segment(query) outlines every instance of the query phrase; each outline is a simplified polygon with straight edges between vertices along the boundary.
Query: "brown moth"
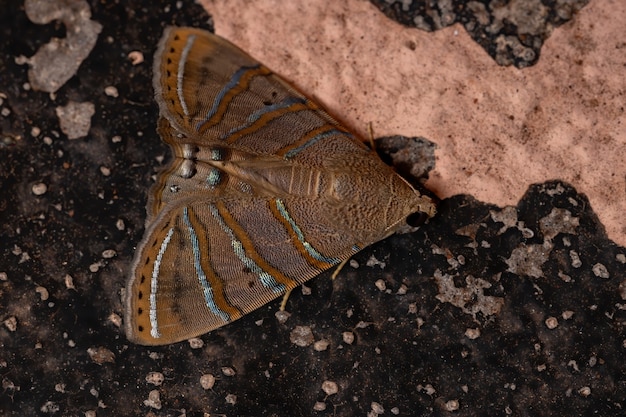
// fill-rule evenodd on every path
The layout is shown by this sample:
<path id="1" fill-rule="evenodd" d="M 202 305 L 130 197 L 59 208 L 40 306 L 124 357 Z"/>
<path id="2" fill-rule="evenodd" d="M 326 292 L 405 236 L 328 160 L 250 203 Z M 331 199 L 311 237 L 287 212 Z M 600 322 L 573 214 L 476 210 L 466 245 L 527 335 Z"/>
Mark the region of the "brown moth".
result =
<path id="1" fill-rule="evenodd" d="M 153 83 L 160 112 L 158 132 L 173 150 L 173 160 L 159 175 L 149 194 L 145 235 L 138 247 L 126 289 L 126 333 L 130 341 L 146 345 L 164 345 L 197 336 L 236 320 L 351 256 L 361 249 L 392 234 L 412 212 L 422 212 L 432 217 L 436 210 L 430 199 L 418 192 L 379 159 L 376 154 L 316 104 L 240 49 L 220 37 L 199 29 L 170 27 L 165 30 L 155 55 Z"/>

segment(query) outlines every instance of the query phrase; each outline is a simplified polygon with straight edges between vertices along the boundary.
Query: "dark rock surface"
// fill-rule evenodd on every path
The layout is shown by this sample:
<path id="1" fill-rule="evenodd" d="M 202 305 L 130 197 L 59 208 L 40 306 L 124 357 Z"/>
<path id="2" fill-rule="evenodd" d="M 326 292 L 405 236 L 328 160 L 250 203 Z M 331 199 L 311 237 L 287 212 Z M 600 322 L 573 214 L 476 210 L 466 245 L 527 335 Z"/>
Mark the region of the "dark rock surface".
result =
<path id="1" fill-rule="evenodd" d="M 28 89 L 27 66 L 16 64 L 15 57 L 32 55 L 53 37 L 65 38 L 65 27 L 57 21 L 43 26 L 30 23 L 20 2 L 3 1 L 0 17 L 0 98 L 0 380 L 0 415 L 15 416 L 182 416 L 225 415 L 230 416 L 521 415 L 525 416 L 620 415 L 626 406 L 626 250 L 609 241 L 586 198 L 566 184 L 556 181 L 532 186 L 516 207 L 497 208 L 461 195 L 441 202 L 438 215 L 414 233 L 394 236 L 358 253 L 333 282 L 326 273 L 291 295 L 285 316 L 277 317 L 278 301 L 191 343 L 150 348 L 129 344 L 118 325 L 123 313 L 120 298 L 135 246 L 142 238 L 147 188 L 169 152 L 155 132 L 157 111 L 151 85 L 151 56 L 165 24 L 209 27 L 207 15 L 191 2 L 159 4 L 138 1 L 90 3 L 92 18 L 103 26 L 94 48 L 70 80 L 53 95 Z M 71 101 L 95 104 L 88 136 L 70 141 L 61 131 L 55 109 Z M 145 62 L 133 66 L 127 54 L 142 51 Z M 117 88 L 117 97 L 104 93 L 109 85 Z"/>
<path id="2" fill-rule="evenodd" d="M 550 0 L 484 0 L 480 1 L 456 0 L 369 0 L 389 17 L 404 25 L 428 31 L 435 31 L 460 22 L 475 41 L 500 65 L 514 65 L 519 68 L 527 67 L 536 63 L 539 58 L 542 45 L 555 28 L 569 21 L 589 0 L 554 1 Z"/>

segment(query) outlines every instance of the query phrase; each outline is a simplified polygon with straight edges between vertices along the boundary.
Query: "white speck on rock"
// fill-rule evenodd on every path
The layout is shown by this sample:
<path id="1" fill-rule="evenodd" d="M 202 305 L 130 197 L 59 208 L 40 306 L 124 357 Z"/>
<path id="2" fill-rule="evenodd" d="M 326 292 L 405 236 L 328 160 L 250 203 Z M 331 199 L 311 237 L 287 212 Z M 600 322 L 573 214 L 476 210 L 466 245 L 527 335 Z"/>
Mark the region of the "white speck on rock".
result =
<path id="1" fill-rule="evenodd" d="M 204 342 L 202 339 L 198 338 L 192 338 L 188 340 L 189 346 L 190 344 L 191 349 L 200 349 L 204 346 Z"/>
<path id="2" fill-rule="evenodd" d="M 284 310 L 280 310 L 275 313 L 275 316 L 279 323 L 282 324 L 286 323 L 286 322 L 289 318 L 291 314 L 288 312 Z"/>
<path id="3" fill-rule="evenodd" d="M 319 352 L 322 351 L 326 350 L 330 344 L 328 340 L 324 339 L 322 339 L 320 340 L 315 342 L 314 345 L 314 349 Z"/>
<path id="4" fill-rule="evenodd" d="M 459 409 L 460 405 L 458 400 L 448 400 L 444 405 L 444 410 L 447 411 L 456 411 Z"/>
<path id="5" fill-rule="evenodd" d="M 342 338 L 343 342 L 347 344 L 350 344 L 354 343 L 355 337 L 353 332 L 352 332 L 347 331 L 342 333 Z"/>
<path id="6" fill-rule="evenodd" d="M 604 265 L 600 263 L 596 263 L 592 268 L 592 270 L 595 276 L 605 279 L 609 279 L 610 275 L 607 269 Z"/>
<path id="7" fill-rule="evenodd" d="M 153 372 L 149 372 L 145 379 L 147 383 L 157 386 L 159 386 L 163 384 L 165 378 L 163 373 L 159 372 L 151 371 Z"/>
<path id="8" fill-rule="evenodd" d="M 114 86 L 108 86 L 106 87 L 105 87 L 104 91 L 107 96 L 117 98 L 119 95 L 119 93 L 116 87 Z"/>
<path id="9" fill-rule="evenodd" d="M 467 286 L 460 288 L 456 287 L 454 281 L 454 277 L 436 270 L 434 275 L 438 288 L 439 294 L 435 297 L 441 302 L 447 302 L 463 310 L 466 314 L 470 314 L 475 318 L 478 313 L 488 316 L 498 314 L 504 305 L 504 299 L 501 297 L 488 296 L 484 294 L 484 290 L 489 288 L 493 285 L 485 280 L 468 275 L 465 279 Z"/>
<path id="10" fill-rule="evenodd" d="M 102 27 L 98 22 L 91 20 L 91 12 L 88 4 L 85 0 L 63 1 L 49 1 L 27 0 L 23 3 L 25 11 L 29 19 L 35 24 L 46 24 L 56 20 L 62 21 L 65 26 L 66 37 L 61 39 L 57 38 L 52 38 L 49 43 L 42 45 L 31 58 L 19 57 L 15 63 L 22 64 L 27 63 L 30 67 L 28 74 L 29 82 L 33 89 L 53 93 L 69 80 L 77 71 L 82 62 L 89 54 L 95 45 Z"/>
<path id="11" fill-rule="evenodd" d="M 480 337 L 480 329 L 478 328 L 469 328 L 465 330 L 465 335 L 468 339 L 473 340 L 478 339 L 476 338 Z"/>
<path id="12" fill-rule="evenodd" d="M 297 346 L 301 347 L 305 347 L 311 345 L 314 341 L 314 337 L 311 328 L 308 326 L 296 326 L 290 334 L 290 341 Z"/>
<path id="13" fill-rule="evenodd" d="M 236 375 L 236 372 L 234 368 L 230 367 L 222 367 L 221 370 L 223 375 L 230 377 L 232 377 Z"/>
<path id="14" fill-rule="evenodd" d="M 313 406 L 314 411 L 325 411 L 326 409 L 326 405 L 324 402 L 318 401 L 314 404 L 314 408 Z"/>
<path id="15" fill-rule="evenodd" d="M 322 384 L 322 389 L 326 394 L 327 395 L 333 395 L 337 393 L 339 389 L 337 384 L 335 382 L 326 380 Z"/>
<path id="16" fill-rule="evenodd" d="M 369 259 L 367 260 L 366 265 L 366 266 L 371 267 L 378 266 L 382 269 L 384 269 L 386 267 L 386 263 L 378 260 L 374 255 L 371 255 Z"/>
<path id="17" fill-rule="evenodd" d="M 144 405 L 148 406 L 155 409 L 161 409 L 162 405 L 160 398 L 160 394 L 158 390 L 151 390 L 149 394 L 147 400 L 144 400 Z"/>
<path id="18" fill-rule="evenodd" d="M 9 331 L 14 332 L 17 330 L 17 320 L 15 316 L 11 316 L 3 321 L 4 326 L 9 330 Z"/>
<path id="19" fill-rule="evenodd" d="M 550 316 L 545 320 L 545 324 L 548 329 L 554 329 L 559 326 L 558 320 L 556 317 Z"/>
<path id="20" fill-rule="evenodd" d="M 213 388 L 215 384 L 216 380 L 215 376 L 211 374 L 203 374 L 200 378 L 200 385 L 201 385 L 203 389 L 208 390 Z"/>
<path id="21" fill-rule="evenodd" d="M 569 254 L 572 262 L 572 266 L 575 268 L 580 268 L 578 267 L 582 266 L 582 262 L 577 252 L 573 250 L 570 250 Z"/>
<path id="22" fill-rule="evenodd" d="M 371 402 L 371 410 L 374 415 L 379 415 L 384 414 L 385 411 L 383 406 L 380 403 L 376 402 Z"/>
<path id="23" fill-rule="evenodd" d="M 131 61 L 131 65 L 136 65 L 140 64 L 144 62 L 144 57 L 142 52 L 138 51 L 133 51 L 129 52 L 128 57 Z"/>
<path id="24" fill-rule="evenodd" d="M 91 118 L 95 113 L 95 107 L 93 103 L 89 102 L 80 103 L 72 101 L 69 101 L 65 107 L 60 106 L 55 109 L 60 125 L 62 131 L 67 135 L 70 140 L 82 138 L 88 135 L 91 124 Z"/>
<path id="25" fill-rule="evenodd" d="M 44 183 L 37 183 L 32 186 L 32 193 L 37 196 L 39 196 L 45 194 L 47 191 L 47 185 Z"/>

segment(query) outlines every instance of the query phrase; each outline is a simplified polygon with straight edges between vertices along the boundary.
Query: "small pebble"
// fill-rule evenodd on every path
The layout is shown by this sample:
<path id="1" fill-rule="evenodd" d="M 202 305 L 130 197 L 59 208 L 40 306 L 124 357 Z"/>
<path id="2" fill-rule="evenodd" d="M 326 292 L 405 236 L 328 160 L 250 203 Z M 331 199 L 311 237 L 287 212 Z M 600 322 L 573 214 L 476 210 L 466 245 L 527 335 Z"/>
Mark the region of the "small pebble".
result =
<path id="1" fill-rule="evenodd" d="M 205 374 L 200 377 L 200 385 L 201 385 L 203 389 L 208 390 L 213 388 L 217 379 L 211 374 Z"/>
<path id="2" fill-rule="evenodd" d="M 158 390 L 151 390 L 148 396 L 148 399 L 143 402 L 146 406 L 156 409 L 161 409 L 162 405 L 160 398 L 160 394 Z"/>
<path id="3" fill-rule="evenodd" d="M 609 279 L 610 275 L 607 269 L 604 265 L 600 263 L 596 263 L 592 268 L 592 270 L 595 276 L 605 279 Z"/>
<path id="4" fill-rule="evenodd" d="M 343 332 L 342 335 L 343 342 L 347 344 L 351 344 L 354 342 L 355 338 L 354 334 L 355 333 L 351 332 L 346 331 L 348 332 Z"/>
<path id="5" fill-rule="evenodd" d="M 372 402 L 371 405 L 372 412 L 378 415 L 384 414 L 385 411 L 383 406 L 380 403 L 376 402 Z"/>
<path id="6" fill-rule="evenodd" d="M 324 351 L 327 349 L 330 344 L 328 340 L 324 339 L 323 339 L 316 341 L 314 344 L 314 349 L 319 352 Z"/>
<path id="7" fill-rule="evenodd" d="M 401 285 L 397 292 L 398 295 L 406 295 L 407 293 L 408 288 L 405 284 L 401 284 Z"/>
<path id="8" fill-rule="evenodd" d="M 35 288 L 35 291 L 40 295 L 40 299 L 43 301 L 44 301 L 48 300 L 49 296 L 49 292 L 48 291 L 45 287 L 39 286 Z"/>
<path id="9" fill-rule="evenodd" d="M 45 194 L 47 191 L 47 185 L 43 183 L 37 183 L 32 186 L 32 193 L 37 196 L 39 196 Z"/>
<path id="10" fill-rule="evenodd" d="M 114 353 L 110 350 L 101 346 L 96 348 L 92 347 L 87 349 L 87 352 L 94 363 L 101 365 L 105 363 L 115 363 L 115 357 Z"/>
<path id="11" fill-rule="evenodd" d="M 458 410 L 460 405 L 458 401 L 459 400 L 450 400 L 445 403 L 444 408 L 447 411 L 456 411 Z"/>
<path id="12" fill-rule="evenodd" d="M 290 332 L 290 341 L 297 346 L 301 347 L 305 347 L 311 345 L 314 341 L 314 337 L 311 328 L 308 326 L 297 326 Z"/>
<path id="13" fill-rule="evenodd" d="M 56 403 L 51 401 L 46 401 L 42 407 L 41 405 L 40 411 L 47 414 L 55 414 L 60 410 L 60 406 Z"/>
<path id="14" fill-rule="evenodd" d="M 192 349 L 199 349 L 203 347 L 204 346 L 204 342 L 202 339 L 198 338 L 192 338 L 187 341 Z"/>
<path id="15" fill-rule="evenodd" d="M 119 315 L 115 313 L 111 313 L 108 318 L 110 322 L 114 324 L 116 327 L 120 328 L 122 324 L 122 319 Z"/>
<path id="16" fill-rule="evenodd" d="M 71 289 L 76 290 L 76 289 L 73 282 L 73 277 L 71 276 L 72 275 L 66 274 L 64 278 L 64 282 L 67 289 Z"/>
<path id="17" fill-rule="evenodd" d="M 476 338 L 480 337 L 480 329 L 478 328 L 469 328 L 465 330 L 465 335 L 468 339 L 473 340 L 478 339 Z"/>
<path id="18" fill-rule="evenodd" d="M 136 65 L 140 64 L 144 62 L 144 57 L 142 52 L 138 51 L 132 51 L 128 54 L 128 58 L 130 59 L 132 65 Z"/>
<path id="19" fill-rule="evenodd" d="M 326 380 L 322 384 L 322 389 L 326 394 L 327 395 L 333 395 L 337 393 L 338 391 L 338 386 L 335 382 Z"/>
<path id="20" fill-rule="evenodd" d="M 556 329 L 554 328 L 558 327 L 558 319 L 555 317 L 551 317 L 553 316 L 549 317 L 545 320 L 546 327 L 547 327 L 550 329 Z"/>
<path id="21" fill-rule="evenodd" d="M 314 411 L 325 411 L 326 409 L 326 405 L 324 402 L 318 401 L 314 404 L 314 408 L 313 406 Z"/>
<path id="22" fill-rule="evenodd" d="M 232 377 L 236 375 L 236 371 L 231 367 L 222 367 L 221 370 L 224 375 L 230 377 Z"/>
<path id="23" fill-rule="evenodd" d="M 155 371 L 148 373 L 148 374 L 145 379 L 147 383 L 157 386 L 161 386 L 164 381 L 164 374 L 160 372 L 154 372 Z"/>
<path id="24" fill-rule="evenodd" d="M 104 91 L 107 96 L 113 97 L 115 98 L 119 96 L 119 93 L 116 87 L 114 86 L 109 86 L 105 87 Z"/>
<path id="25" fill-rule="evenodd" d="M 291 314 L 289 312 L 282 310 L 280 310 L 275 313 L 276 320 L 277 319 L 280 324 L 284 324 L 287 321 Z"/>
<path id="26" fill-rule="evenodd" d="M 13 332 L 15 332 L 17 328 L 17 320 L 15 316 L 11 316 L 3 321 L 4 326 L 10 331 Z"/>

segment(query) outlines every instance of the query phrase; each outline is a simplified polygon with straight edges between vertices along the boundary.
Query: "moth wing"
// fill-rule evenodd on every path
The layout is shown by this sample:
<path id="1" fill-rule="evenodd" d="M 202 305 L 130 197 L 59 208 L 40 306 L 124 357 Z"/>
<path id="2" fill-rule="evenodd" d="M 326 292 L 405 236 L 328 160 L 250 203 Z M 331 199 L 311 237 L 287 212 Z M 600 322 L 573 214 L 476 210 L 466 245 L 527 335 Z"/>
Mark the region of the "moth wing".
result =
<path id="1" fill-rule="evenodd" d="M 175 156 L 167 169 L 160 174 L 149 196 L 147 229 L 136 253 L 133 269 L 127 285 L 126 308 L 126 330 L 129 340 L 146 345 L 168 344 L 206 333 L 238 318 L 354 254 L 361 247 L 383 237 L 379 230 L 357 236 L 345 215 L 357 212 L 351 205 L 362 206 L 360 201 L 341 204 L 327 192 L 308 192 L 310 183 L 299 176 L 301 194 L 292 192 L 293 168 L 309 174 L 308 166 L 329 177 L 318 181 L 325 187 L 348 196 L 356 189 L 378 189 L 393 173 L 376 156 L 315 104 L 232 44 L 207 32 L 189 28 L 168 28 L 164 34 L 155 57 L 154 84 L 160 110 L 159 133 L 172 148 Z M 341 231 L 336 228 L 339 217 L 345 222 Z"/>
<path id="2" fill-rule="evenodd" d="M 164 208 L 146 232 L 144 241 L 138 247 L 131 276 L 126 286 L 126 330 L 129 341 L 146 345 L 157 345 L 173 343 L 203 334 L 222 326 L 263 305 L 354 254 L 358 249 L 350 239 L 335 232 L 332 221 L 320 222 L 310 218 L 308 211 L 311 203 L 294 197 L 286 199 L 251 197 L 247 199 L 233 199 L 183 200 Z"/>
<path id="3" fill-rule="evenodd" d="M 345 154 L 359 154 L 366 158 L 372 158 L 373 153 L 314 102 L 303 95 L 281 78 L 237 47 L 224 39 L 200 29 L 168 27 L 164 33 L 155 56 L 154 73 L 154 84 L 161 113 L 177 133 L 171 136 L 179 143 L 193 143 L 199 146 L 220 144 L 260 155 L 270 155 L 311 166 L 322 166 L 330 160 L 338 160 Z M 314 152 L 308 152 L 314 143 L 323 142 L 331 142 L 334 150 L 330 157 L 322 158 Z"/>

